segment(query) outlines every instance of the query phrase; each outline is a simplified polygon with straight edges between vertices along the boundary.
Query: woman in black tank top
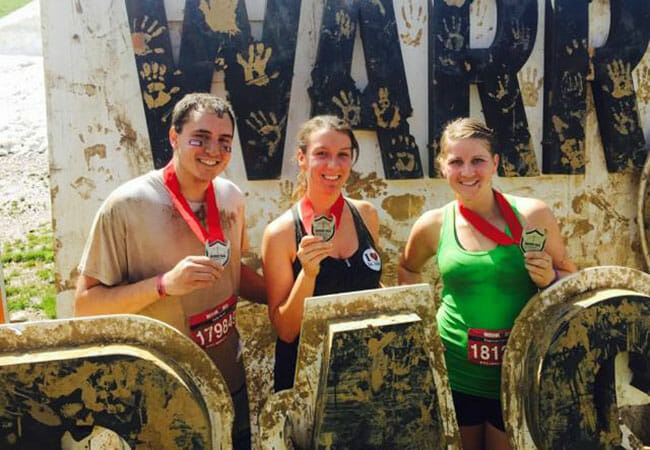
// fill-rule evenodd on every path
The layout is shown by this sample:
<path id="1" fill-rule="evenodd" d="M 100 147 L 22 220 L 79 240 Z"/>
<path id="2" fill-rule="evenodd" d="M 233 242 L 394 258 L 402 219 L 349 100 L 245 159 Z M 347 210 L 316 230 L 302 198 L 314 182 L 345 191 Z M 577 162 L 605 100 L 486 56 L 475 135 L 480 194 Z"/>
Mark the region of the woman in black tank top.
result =
<path id="1" fill-rule="evenodd" d="M 333 116 L 317 116 L 305 123 L 298 134 L 298 148 L 296 156 L 300 170 L 299 179 L 300 201 L 266 227 L 262 244 L 262 255 L 270 317 L 278 336 L 274 374 L 276 391 L 292 387 L 305 297 L 376 288 L 380 286 L 381 262 L 377 248 L 379 223 L 376 209 L 368 202 L 343 198 L 342 189 L 349 176 L 352 164 L 358 155 L 358 144 L 348 124 Z"/>

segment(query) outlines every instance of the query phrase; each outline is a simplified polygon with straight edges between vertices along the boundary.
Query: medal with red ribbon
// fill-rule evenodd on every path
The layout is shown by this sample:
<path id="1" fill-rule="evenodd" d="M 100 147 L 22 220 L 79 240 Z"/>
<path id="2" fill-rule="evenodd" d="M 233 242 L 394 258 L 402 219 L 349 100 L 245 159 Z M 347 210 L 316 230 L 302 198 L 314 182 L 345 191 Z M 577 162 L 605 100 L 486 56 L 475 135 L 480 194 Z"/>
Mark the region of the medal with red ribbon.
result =
<path id="1" fill-rule="evenodd" d="M 314 218 L 314 212 L 313 205 L 307 196 L 303 197 L 300 202 L 300 213 L 302 222 L 305 230 L 315 236 L 321 236 L 325 242 L 333 237 L 335 230 L 339 227 L 344 204 L 344 199 L 342 195 L 339 196 L 330 209 L 328 215 L 319 215 Z"/>
<path id="2" fill-rule="evenodd" d="M 229 260 L 230 256 L 230 243 L 225 238 L 220 222 L 219 211 L 213 186 L 211 182 L 205 192 L 206 214 L 206 221 L 207 229 L 203 226 L 185 198 L 181 192 L 180 186 L 172 160 L 168 164 L 163 171 L 163 178 L 165 186 L 169 193 L 175 207 L 190 228 L 201 242 L 205 243 L 206 255 L 225 266 Z"/>
<path id="3" fill-rule="evenodd" d="M 495 227 L 482 217 L 473 211 L 466 207 L 459 201 L 459 210 L 462 216 L 482 234 L 491 240 L 501 245 L 510 245 L 514 244 L 519 245 L 523 229 L 516 216 L 514 211 L 503 195 L 498 190 L 493 190 L 495 200 L 501 213 L 505 220 L 513 236 L 511 237 Z"/>

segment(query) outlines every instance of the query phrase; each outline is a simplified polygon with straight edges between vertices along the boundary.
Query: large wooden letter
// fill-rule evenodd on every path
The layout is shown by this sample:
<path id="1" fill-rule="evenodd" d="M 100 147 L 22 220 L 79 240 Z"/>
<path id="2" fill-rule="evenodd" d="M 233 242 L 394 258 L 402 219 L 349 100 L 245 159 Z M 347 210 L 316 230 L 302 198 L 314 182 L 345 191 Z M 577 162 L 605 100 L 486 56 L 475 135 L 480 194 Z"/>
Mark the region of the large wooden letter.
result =
<path id="1" fill-rule="evenodd" d="M 605 45 L 595 50 L 593 61 L 595 76 L 593 83 L 594 98 L 606 161 L 609 172 L 620 172 L 639 169 L 643 166 L 647 152 L 637 106 L 636 97 L 632 76 L 632 70 L 640 61 L 647 49 L 647 45 L 650 38 L 650 3 L 646 0 L 622 0 L 611 3 L 611 24 L 608 38 Z"/>
<path id="2" fill-rule="evenodd" d="M 547 0 L 546 4 L 544 110 L 543 172 L 548 173 L 556 173 L 573 174 L 584 173 L 585 158 L 586 79 L 589 71 L 589 58 L 587 49 L 588 33 L 588 0 L 556 0 L 554 6 Z"/>
<path id="3" fill-rule="evenodd" d="M 412 112 L 392 0 L 369 0 L 349 1 L 327 0 L 321 26 L 317 60 L 312 73 L 312 85 L 309 91 L 312 102 L 312 114 L 334 114 L 345 118 L 356 128 L 377 130 L 385 174 L 387 179 L 420 178 L 423 174 L 418 148 L 409 131 L 409 126 L 406 120 Z M 369 83 L 363 93 L 358 90 L 350 74 L 357 22 L 359 23 Z"/>
<path id="4" fill-rule="evenodd" d="M 429 2 L 429 61 L 430 69 L 429 98 L 430 176 L 436 176 L 435 159 L 438 153 L 439 140 L 446 123 L 456 118 L 469 115 L 469 83 L 477 83 L 487 125 L 496 130 L 499 142 L 497 151 L 501 156 L 501 166 L 499 172 L 502 176 L 530 176 L 539 174 L 517 78 L 517 74 L 528 58 L 534 45 L 538 19 L 536 0 L 497 0 L 498 17 L 496 35 L 492 47 L 485 49 L 469 49 L 469 1 L 444 1 Z"/>
<path id="5" fill-rule="evenodd" d="M 244 0 L 190 0 L 186 2 L 178 70 L 173 62 L 164 6 L 162 2 L 151 0 L 126 0 L 143 95 L 156 168 L 164 165 L 171 156 L 167 147 L 170 108 L 186 92 L 210 92 L 214 71 L 225 70 L 227 89 L 236 117 L 248 179 L 271 179 L 280 177 L 299 20 L 300 0 L 268 0 L 262 37 L 260 42 L 253 40 Z"/>

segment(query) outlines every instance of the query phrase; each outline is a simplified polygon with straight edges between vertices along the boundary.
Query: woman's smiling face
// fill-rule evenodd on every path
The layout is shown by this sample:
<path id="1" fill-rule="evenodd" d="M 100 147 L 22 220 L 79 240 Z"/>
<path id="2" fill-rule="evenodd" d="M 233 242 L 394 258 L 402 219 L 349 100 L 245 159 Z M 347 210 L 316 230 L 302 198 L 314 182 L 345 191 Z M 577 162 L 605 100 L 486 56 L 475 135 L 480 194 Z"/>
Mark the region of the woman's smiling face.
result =
<path id="1" fill-rule="evenodd" d="M 490 153 L 488 142 L 482 139 L 467 138 L 449 142 L 445 149 L 445 153 L 441 161 L 441 169 L 450 186 L 463 201 L 470 201 L 486 191 L 492 191 L 492 178 L 498 167 L 498 155 Z"/>
<path id="2" fill-rule="evenodd" d="M 313 132 L 310 136 L 305 150 L 298 149 L 297 158 L 299 167 L 306 175 L 308 191 L 312 192 L 335 193 L 340 191 L 349 177 L 351 170 L 353 155 L 352 144 L 348 135 L 344 132 L 328 129 L 321 129 Z"/>

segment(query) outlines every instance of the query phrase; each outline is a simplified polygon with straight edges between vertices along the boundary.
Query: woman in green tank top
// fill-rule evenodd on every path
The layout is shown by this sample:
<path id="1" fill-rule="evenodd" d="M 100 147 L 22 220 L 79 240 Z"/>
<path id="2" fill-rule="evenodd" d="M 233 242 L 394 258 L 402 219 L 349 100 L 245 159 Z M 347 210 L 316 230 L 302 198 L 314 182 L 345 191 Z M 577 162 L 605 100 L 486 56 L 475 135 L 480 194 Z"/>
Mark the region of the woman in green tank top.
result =
<path id="1" fill-rule="evenodd" d="M 577 269 L 568 257 L 557 222 L 550 209 L 542 200 L 503 195 L 492 188 L 492 178 L 498 168 L 499 156 L 493 151 L 494 133 L 482 123 L 473 119 L 462 118 L 448 124 L 441 138 L 441 151 L 438 160 L 442 172 L 456 196 L 456 201 L 425 213 L 413 226 L 398 268 L 400 285 L 421 282 L 421 269 L 432 256 L 436 256 L 443 284 L 442 301 L 437 316 L 439 332 L 445 346 L 445 358 L 464 450 L 510 448 L 504 429 L 499 398 L 501 360 L 510 329 L 522 308 L 535 293 Z M 536 247 L 539 251 L 521 251 L 520 242 L 523 233 L 527 249 Z"/>

